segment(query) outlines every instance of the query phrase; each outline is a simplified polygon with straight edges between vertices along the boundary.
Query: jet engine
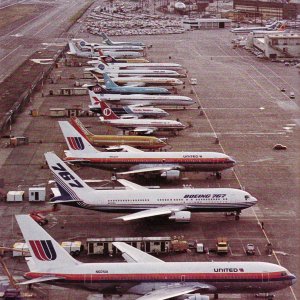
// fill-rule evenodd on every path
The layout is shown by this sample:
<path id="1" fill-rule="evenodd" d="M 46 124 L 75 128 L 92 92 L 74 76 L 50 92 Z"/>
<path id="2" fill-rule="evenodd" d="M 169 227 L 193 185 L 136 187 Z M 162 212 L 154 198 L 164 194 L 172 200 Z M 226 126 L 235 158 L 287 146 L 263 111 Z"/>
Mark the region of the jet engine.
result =
<path id="1" fill-rule="evenodd" d="M 167 181 L 171 181 L 180 179 L 180 171 L 178 170 L 168 170 L 170 171 L 166 171 L 161 174 L 161 177 L 165 178 Z"/>
<path id="2" fill-rule="evenodd" d="M 209 296 L 198 294 L 194 294 L 192 295 L 191 295 L 186 298 L 183 299 L 185 300 L 208 300 L 210 299 Z"/>
<path id="3" fill-rule="evenodd" d="M 191 221 L 191 212 L 187 211 L 177 211 L 179 212 L 175 212 L 168 218 L 171 220 L 175 220 L 175 222 L 181 222 L 185 223 L 185 222 L 187 223 Z"/>

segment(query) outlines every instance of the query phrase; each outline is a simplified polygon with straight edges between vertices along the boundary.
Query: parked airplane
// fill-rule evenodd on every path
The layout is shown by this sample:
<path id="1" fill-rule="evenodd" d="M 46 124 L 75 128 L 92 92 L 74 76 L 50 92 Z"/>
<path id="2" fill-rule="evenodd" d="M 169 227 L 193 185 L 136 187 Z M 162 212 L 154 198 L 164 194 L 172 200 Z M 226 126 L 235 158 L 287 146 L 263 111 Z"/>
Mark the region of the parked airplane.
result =
<path id="1" fill-rule="evenodd" d="M 69 41 L 69 45 L 70 51 L 67 53 L 70 55 L 74 55 L 78 57 L 88 58 L 92 58 L 101 56 L 103 52 L 105 55 L 109 55 L 115 58 L 120 58 L 124 59 L 125 58 L 140 58 L 144 55 L 142 53 L 134 51 L 117 51 L 119 52 L 113 51 L 107 51 L 107 50 L 100 53 L 99 52 L 100 50 L 95 51 L 94 49 L 84 48 L 86 49 L 78 49 L 78 47 L 71 41 Z"/>
<path id="2" fill-rule="evenodd" d="M 258 31 L 269 31 L 280 30 L 278 29 L 282 28 L 283 24 L 285 24 L 285 22 L 281 21 L 276 21 L 271 24 L 266 26 L 256 27 L 244 27 L 236 28 L 229 30 L 233 33 L 240 33 L 238 34 L 247 33 Z"/>
<path id="3" fill-rule="evenodd" d="M 101 32 L 100 34 L 102 37 L 103 38 L 103 42 L 107 44 L 108 45 L 112 46 L 123 45 L 127 45 L 134 46 L 145 47 L 146 45 L 144 43 L 135 41 L 123 42 L 116 42 L 111 40 L 106 34 L 107 33 Z"/>
<path id="4" fill-rule="evenodd" d="M 20 228 L 31 255 L 26 261 L 30 271 L 23 274 L 27 280 L 18 284 L 25 285 L 39 283 L 45 283 L 64 287 L 89 289 L 93 288 L 105 293 L 130 294 L 139 295 L 136 300 L 163 300 L 181 296 L 181 299 L 198 300 L 209 300 L 209 297 L 201 294 L 238 293 L 269 293 L 289 287 L 296 282 L 296 277 L 285 268 L 279 265 L 257 261 L 253 262 L 165 262 L 140 250 L 121 242 L 114 242 L 113 245 L 119 249 L 126 262 L 120 263 L 83 263 L 76 260 L 65 250 L 40 226 L 28 215 L 17 215 L 16 219 Z"/>
<path id="5" fill-rule="evenodd" d="M 136 76 L 130 77 L 124 77 L 116 76 L 115 74 L 111 74 L 111 76 L 114 82 L 119 84 L 133 86 L 138 87 L 136 86 L 155 85 L 161 85 L 166 86 L 170 85 L 173 86 L 178 85 L 182 85 L 183 81 L 179 80 L 178 78 L 164 77 L 145 77 L 147 76 L 141 77 Z M 103 72 L 98 69 L 97 70 L 91 71 L 90 71 L 95 78 L 99 83 L 103 83 Z"/>
<path id="6" fill-rule="evenodd" d="M 94 146 L 107 147 L 113 147 L 111 149 L 116 149 L 120 146 L 128 145 L 136 148 L 149 149 L 155 150 L 167 146 L 165 139 L 160 139 L 155 137 L 149 136 L 142 136 L 124 135 L 118 136 L 120 135 L 97 135 L 93 134 L 84 127 L 80 120 L 75 117 L 71 117 L 70 122 L 75 129 Z"/>
<path id="7" fill-rule="evenodd" d="M 49 152 L 44 155 L 53 174 L 59 190 L 60 196 L 51 199 L 51 203 L 71 205 L 82 208 L 110 212 L 126 212 L 131 214 L 116 218 L 127 221 L 158 216 L 169 216 L 169 219 L 179 222 L 190 222 L 191 216 L 191 212 L 235 212 L 237 221 L 242 210 L 250 207 L 258 201 L 247 192 L 241 190 L 228 188 L 204 188 L 162 189 L 150 189 L 120 178 L 119 182 L 127 188 L 124 190 L 96 190 L 90 187 L 53 153 Z"/>
<path id="8" fill-rule="evenodd" d="M 89 49 L 93 49 L 95 50 L 100 49 L 103 51 L 142 51 L 144 50 L 143 47 L 130 45 L 109 45 L 105 44 L 89 43 L 82 39 L 72 39 L 72 42 L 82 49 L 86 48 Z"/>
<path id="9" fill-rule="evenodd" d="M 111 126 L 126 130 L 130 130 L 136 133 L 145 134 L 151 134 L 155 131 L 163 130 L 171 131 L 175 133 L 186 128 L 187 127 L 180 122 L 172 120 L 160 119 L 162 120 L 150 119 L 132 119 L 122 118 L 118 117 L 104 101 L 100 100 L 94 98 L 95 101 L 99 101 L 99 105 L 102 115 L 103 116 L 99 118 L 101 123 Z M 95 102 L 92 104 L 95 105 Z"/>
<path id="10" fill-rule="evenodd" d="M 107 56 L 103 57 L 99 57 L 99 59 L 95 60 L 88 61 L 87 63 L 96 67 L 98 66 L 100 62 L 102 62 L 108 66 L 109 68 L 126 69 L 136 69 L 140 68 L 147 69 L 154 69 L 175 70 L 181 70 L 183 69 L 181 65 L 180 64 L 172 63 L 155 63 L 151 62 L 147 63 L 131 63 L 119 62 L 115 59 L 110 56 Z"/>
<path id="11" fill-rule="evenodd" d="M 168 89 L 161 87 L 145 87 L 125 86 L 118 86 L 110 77 L 107 73 L 104 73 L 103 75 L 105 87 L 105 89 L 102 88 L 102 91 L 105 90 L 105 93 L 124 94 L 170 94 L 170 92 Z"/>
<path id="12" fill-rule="evenodd" d="M 182 172 L 189 171 L 213 172 L 217 175 L 217 179 L 222 177 L 220 171 L 231 168 L 237 163 L 230 157 L 222 153 L 214 152 L 144 152 L 135 148 L 127 146 L 123 146 L 124 152 L 101 152 L 97 150 L 71 125 L 65 121 L 58 121 L 68 146 L 69 150 L 65 151 L 66 156 L 65 160 L 70 163 L 74 164 L 85 165 L 102 169 L 113 170 L 119 170 L 118 174 L 125 174 L 149 176 L 153 176 L 157 175 L 168 180 L 179 179 Z"/>
<path id="13" fill-rule="evenodd" d="M 164 117 L 169 115 L 167 112 L 162 109 L 150 106 L 145 106 L 142 104 L 134 104 L 136 105 L 132 105 L 119 107 L 110 108 L 116 115 L 122 119 L 144 118 L 157 118 Z M 90 97 L 92 104 L 93 105 L 89 105 L 89 108 L 92 112 L 102 114 L 102 111 L 100 106 L 100 102 L 97 97 Z"/>
<path id="14" fill-rule="evenodd" d="M 93 104 L 93 97 L 97 97 L 97 100 L 103 100 L 112 104 L 121 105 L 133 105 L 138 104 L 145 105 L 166 106 L 164 105 L 173 106 L 180 106 L 184 107 L 189 106 L 196 103 L 195 101 L 189 97 L 185 96 L 171 95 L 155 95 L 133 94 L 129 95 L 117 94 L 110 94 L 110 91 L 106 90 L 106 89 L 99 85 L 91 86 L 87 87 L 88 88 L 91 101 Z"/>
<path id="15" fill-rule="evenodd" d="M 146 59 L 141 57 L 142 58 L 126 58 L 128 59 L 122 58 L 117 58 L 110 55 L 105 55 L 101 49 L 97 49 L 99 54 L 101 56 L 97 58 L 96 57 L 93 59 L 98 59 L 99 61 L 100 57 L 101 57 L 105 62 L 110 62 L 114 61 L 117 63 L 149 63 L 149 60 Z"/>
<path id="16" fill-rule="evenodd" d="M 142 69 L 138 68 L 134 69 L 122 69 L 115 67 L 108 66 L 108 65 L 98 61 L 98 65 L 94 67 L 89 68 L 85 68 L 85 71 L 97 71 L 102 74 L 107 73 L 113 76 L 125 77 L 127 76 L 156 77 L 172 77 L 174 78 L 179 77 L 183 77 L 183 75 L 182 75 L 177 72 L 173 70 L 155 69 Z"/>

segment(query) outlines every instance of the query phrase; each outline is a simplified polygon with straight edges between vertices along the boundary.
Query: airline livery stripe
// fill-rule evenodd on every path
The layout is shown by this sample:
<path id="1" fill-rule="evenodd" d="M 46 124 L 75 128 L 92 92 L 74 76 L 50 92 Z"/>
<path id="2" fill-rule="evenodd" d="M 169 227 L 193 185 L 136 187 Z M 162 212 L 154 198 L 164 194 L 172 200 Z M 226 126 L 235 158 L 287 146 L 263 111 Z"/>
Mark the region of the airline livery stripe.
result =
<path id="1" fill-rule="evenodd" d="M 72 274 L 54 274 L 40 273 L 30 272 L 26 273 L 26 277 L 32 278 L 36 278 L 47 275 L 52 275 L 65 278 L 66 280 L 73 281 L 84 281 L 88 276 L 93 281 L 104 281 L 108 282 L 112 281 L 117 281 L 121 282 L 125 281 L 148 282 L 152 281 L 171 282 L 180 282 L 183 276 L 185 277 L 185 281 L 200 281 L 204 283 L 207 282 L 256 282 L 279 281 L 284 281 L 293 280 L 292 276 L 288 275 L 282 276 L 280 272 L 270 273 L 211 273 L 177 273 L 141 274 Z"/>

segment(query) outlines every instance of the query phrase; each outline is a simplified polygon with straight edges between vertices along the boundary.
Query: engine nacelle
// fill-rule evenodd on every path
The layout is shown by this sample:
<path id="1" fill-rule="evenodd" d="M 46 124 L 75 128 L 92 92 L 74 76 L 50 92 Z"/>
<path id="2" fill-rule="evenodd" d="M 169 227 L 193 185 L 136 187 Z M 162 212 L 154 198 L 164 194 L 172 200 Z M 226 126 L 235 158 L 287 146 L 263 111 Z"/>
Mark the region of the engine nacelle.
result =
<path id="1" fill-rule="evenodd" d="M 198 294 L 195 294 L 191 295 L 184 299 L 185 300 L 208 300 L 210 299 L 209 296 Z"/>
<path id="2" fill-rule="evenodd" d="M 187 211 L 177 211 L 179 212 L 174 212 L 169 218 L 170 220 L 174 220 L 176 222 L 184 222 L 182 223 L 186 222 L 187 223 L 191 221 L 191 212 Z"/>
<path id="3" fill-rule="evenodd" d="M 161 177 L 165 178 L 168 181 L 179 180 L 180 178 L 180 171 L 178 170 L 168 170 L 170 171 L 166 171 L 161 174 Z"/>

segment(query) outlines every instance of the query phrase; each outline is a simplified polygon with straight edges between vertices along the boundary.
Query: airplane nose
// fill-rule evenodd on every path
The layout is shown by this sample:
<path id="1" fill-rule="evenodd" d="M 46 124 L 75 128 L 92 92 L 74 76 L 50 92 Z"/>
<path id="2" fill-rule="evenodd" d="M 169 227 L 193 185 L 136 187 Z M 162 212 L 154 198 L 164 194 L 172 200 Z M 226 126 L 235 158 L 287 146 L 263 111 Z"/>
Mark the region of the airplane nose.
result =
<path id="1" fill-rule="evenodd" d="M 296 283 L 297 279 L 295 275 L 293 274 L 291 274 L 291 279 L 292 285 Z"/>
<path id="2" fill-rule="evenodd" d="M 234 166 L 236 164 L 236 160 L 229 156 L 228 155 L 229 162 L 233 164 Z"/>

